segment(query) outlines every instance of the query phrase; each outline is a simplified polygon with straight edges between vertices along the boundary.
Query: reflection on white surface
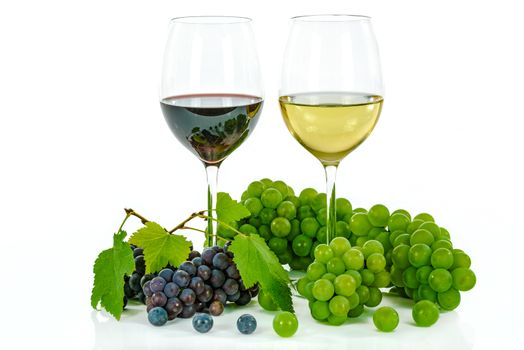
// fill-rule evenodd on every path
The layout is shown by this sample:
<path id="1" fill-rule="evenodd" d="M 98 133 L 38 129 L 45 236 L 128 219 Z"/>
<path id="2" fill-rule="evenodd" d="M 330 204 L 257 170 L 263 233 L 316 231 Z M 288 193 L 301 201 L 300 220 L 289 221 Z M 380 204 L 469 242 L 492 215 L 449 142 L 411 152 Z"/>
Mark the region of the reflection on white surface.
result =
<path id="1" fill-rule="evenodd" d="M 207 334 L 200 334 L 193 330 L 190 320 L 180 319 L 169 322 L 162 327 L 154 327 L 148 323 L 144 307 L 140 305 L 130 305 L 119 322 L 103 312 L 92 311 L 91 317 L 95 330 L 95 340 L 94 349 L 174 349 L 186 345 L 208 347 L 212 344 L 213 349 L 266 350 L 340 349 L 359 348 L 364 349 L 415 350 L 460 350 L 473 349 L 473 336 L 469 328 L 461 322 L 457 312 L 442 313 L 437 324 L 429 328 L 415 327 L 411 317 L 411 301 L 386 296 L 381 305 L 389 305 L 395 307 L 400 317 L 400 324 L 393 333 L 383 333 L 376 330 L 371 319 L 373 310 L 369 309 L 360 318 L 352 320 L 339 327 L 330 326 L 319 323 L 310 317 L 306 300 L 299 298 L 294 298 L 295 307 L 299 321 L 299 329 L 293 338 L 279 338 L 272 330 L 273 313 L 262 310 L 255 301 L 244 307 L 228 307 L 224 315 L 214 318 L 214 328 Z M 257 318 L 258 329 L 251 335 L 241 335 L 236 329 L 236 319 L 243 313 L 251 313 Z"/>

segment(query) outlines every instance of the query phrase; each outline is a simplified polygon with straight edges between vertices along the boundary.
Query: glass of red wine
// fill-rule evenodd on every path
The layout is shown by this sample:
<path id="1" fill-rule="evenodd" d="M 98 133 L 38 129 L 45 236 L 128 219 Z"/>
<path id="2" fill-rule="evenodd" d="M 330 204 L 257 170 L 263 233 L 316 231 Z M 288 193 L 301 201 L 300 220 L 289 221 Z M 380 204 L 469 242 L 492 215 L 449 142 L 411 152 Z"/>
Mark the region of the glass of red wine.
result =
<path id="1" fill-rule="evenodd" d="M 219 16 L 193 16 L 175 18 L 170 21 L 169 33 L 165 51 L 160 92 L 160 100 L 162 112 L 169 127 L 177 139 L 203 162 L 206 170 L 208 187 L 208 215 L 213 216 L 213 210 L 216 203 L 218 170 L 222 162 L 245 141 L 256 125 L 263 105 L 263 93 L 258 60 L 251 23 L 251 19 L 243 17 Z M 217 226 L 215 220 L 208 220 L 206 239 L 206 246 L 217 245 Z"/>

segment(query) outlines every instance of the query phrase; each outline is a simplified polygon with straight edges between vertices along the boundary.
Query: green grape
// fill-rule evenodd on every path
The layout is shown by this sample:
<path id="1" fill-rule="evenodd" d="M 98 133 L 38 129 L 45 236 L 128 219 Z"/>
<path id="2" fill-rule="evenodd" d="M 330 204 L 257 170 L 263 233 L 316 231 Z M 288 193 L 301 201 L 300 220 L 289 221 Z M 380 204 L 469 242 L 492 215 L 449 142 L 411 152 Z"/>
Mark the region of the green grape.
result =
<path id="1" fill-rule="evenodd" d="M 374 253 L 370 255 L 366 261 L 366 266 L 370 271 L 374 273 L 378 273 L 384 270 L 386 266 L 386 261 L 385 257 L 381 254 L 378 253 Z"/>
<path id="2" fill-rule="evenodd" d="M 396 210 L 390 214 L 392 215 L 398 213 L 405 215 L 410 221 L 411 219 L 411 214 L 407 211 L 403 209 L 398 209 Z"/>
<path id="3" fill-rule="evenodd" d="M 337 237 L 333 239 L 332 240 L 329 244 L 334 254 L 334 256 L 341 256 L 348 251 L 351 247 L 351 245 L 347 239 L 343 237 Z"/>
<path id="4" fill-rule="evenodd" d="M 345 270 L 344 274 L 352 276 L 355 280 L 357 289 L 362 283 L 362 277 L 360 273 L 356 270 L 349 269 L 351 270 Z"/>
<path id="5" fill-rule="evenodd" d="M 374 307 L 378 305 L 379 305 L 382 300 L 382 293 L 379 288 L 374 287 L 370 287 L 369 289 L 370 295 L 368 300 L 364 305 L 368 306 L 369 307 Z"/>
<path id="6" fill-rule="evenodd" d="M 419 267 L 429 265 L 431 261 L 432 257 L 432 251 L 430 247 L 425 244 L 418 243 L 410 247 L 408 254 L 408 258 L 410 263 L 415 267 Z"/>
<path id="7" fill-rule="evenodd" d="M 431 232 L 428 231 L 424 229 L 417 229 L 411 236 L 410 241 L 410 245 L 414 245 L 418 243 L 427 244 L 425 245 L 431 246 L 435 239 Z"/>
<path id="8" fill-rule="evenodd" d="M 469 291 L 475 286 L 476 282 L 476 277 L 473 271 L 468 268 L 461 267 L 454 269 L 451 273 L 453 281 L 453 287 L 461 291 Z"/>
<path id="9" fill-rule="evenodd" d="M 348 299 L 343 296 L 339 295 L 335 295 L 329 302 L 329 310 L 333 315 L 338 316 L 346 316 L 350 309 L 350 304 L 348 300 Z"/>
<path id="10" fill-rule="evenodd" d="M 321 226 L 317 232 L 316 237 L 317 241 L 324 243 L 327 242 L 327 228 L 324 226 Z"/>
<path id="11" fill-rule="evenodd" d="M 430 232 L 433 236 L 436 241 L 441 234 L 440 227 L 433 222 L 425 222 L 419 226 L 419 229 L 424 229 Z"/>
<path id="12" fill-rule="evenodd" d="M 365 260 L 363 253 L 354 247 L 352 247 L 347 251 L 343 254 L 342 259 L 347 269 L 357 270 L 361 270 L 364 266 L 364 258 Z"/>
<path id="13" fill-rule="evenodd" d="M 394 265 L 401 269 L 405 269 L 410 266 L 410 264 L 408 256 L 410 247 L 408 245 L 402 244 L 395 247 L 392 252 L 392 261 Z"/>
<path id="14" fill-rule="evenodd" d="M 389 236 L 390 236 L 389 232 L 385 231 L 379 233 L 377 237 L 374 239 L 379 242 L 380 242 L 383 247 L 385 253 L 389 252 L 392 248 L 392 246 L 389 240 Z"/>
<path id="15" fill-rule="evenodd" d="M 314 284 L 314 282 L 308 282 L 305 287 L 303 296 L 309 301 L 315 301 L 315 299 L 312 292 Z"/>
<path id="16" fill-rule="evenodd" d="M 288 193 L 287 197 L 291 196 L 295 196 L 295 193 L 292 187 L 291 186 L 287 186 L 287 193 Z M 298 200 L 298 197 L 297 198 Z"/>
<path id="17" fill-rule="evenodd" d="M 300 202 L 304 205 L 309 205 L 311 201 L 318 193 L 315 189 L 311 188 L 304 188 L 299 195 Z"/>
<path id="18" fill-rule="evenodd" d="M 305 291 L 306 285 L 310 282 L 312 282 L 305 276 L 304 276 L 297 281 L 297 285 L 296 285 L 298 293 L 303 296 L 305 296 Z"/>
<path id="19" fill-rule="evenodd" d="M 297 214 L 297 218 L 300 222 L 301 221 L 308 217 L 315 217 L 315 214 L 309 205 L 303 205 L 299 207 L 298 208 Z"/>
<path id="20" fill-rule="evenodd" d="M 368 213 L 368 219 L 371 224 L 372 225 L 376 227 L 386 227 L 389 219 L 390 213 L 387 207 L 381 204 L 377 204 L 370 208 L 370 209 Z"/>
<path id="21" fill-rule="evenodd" d="M 311 217 L 310 217 L 303 219 L 300 224 L 300 228 L 302 233 L 303 234 L 311 238 L 317 237 L 316 236 L 317 231 L 320 226 L 318 222 L 315 218 Z"/>
<path id="22" fill-rule="evenodd" d="M 254 234 L 258 234 L 257 228 L 249 224 L 242 224 L 244 225 L 240 226 L 239 231 L 247 235 Z"/>
<path id="23" fill-rule="evenodd" d="M 451 287 L 453 283 L 453 279 L 452 274 L 448 271 L 444 269 L 439 268 L 432 271 L 429 276 L 428 279 L 429 286 L 434 290 L 439 293 L 445 292 Z"/>
<path id="24" fill-rule="evenodd" d="M 375 240 L 379 233 L 386 231 L 383 227 L 374 227 L 368 232 L 367 237 L 370 240 Z"/>
<path id="25" fill-rule="evenodd" d="M 416 278 L 421 284 L 426 284 L 430 283 L 428 281 L 429 276 L 433 270 L 434 269 L 430 266 L 422 266 L 417 269 Z"/>
<path id="26" fill-rule="evenodd" d="M 310 204 L 310 205 L 315 212 L 318 212 L 321 208 L 325 208 L 327 204 L 327 198 L 325 193 L 318 193 L 316 196 L 311 199 Z"/>
<path id="27" fill-rule="evenodd" d="M 457 307 L 459 306 L 461 299 L 460 292 L 454 288 L 451 288 L 447 291 L 442 293 L 438 293 L 437 297 L 438 303 L 441 307 L 443 309 L 449 311 L 453 310 Z"/>
<path id="28" fill-rule="evenodd" d="M 394 330 L 398 326 L 399 322 L 399 315 L 394 308 L 387 306 L 378 308 L 373 315 L 373 321 L 377 329 L 384 332 L 390 332 Z"/>
<path id="29" fill-rule="evenodd" d="M 352 206 L 349 200 L 348 200 L 344 198 L 337 198 L 335 208 L 336 206 L 336 211 L 337 219 L 342 221 L 346 214 L 347 215 L 351 215 L 352 213 Z"/>
<path id="30" fill-rule="evenodd" d="M 425 222 L 424 221 L 419 219 L 416 219 L 414 220 L 408 224 L 407 229 L 406 227 L 406 232 L 409 234 L 411 234 L 420 227 L 421 224 Z"/>
<path id="31" fill-rule="evenodd" d="M 297 256 L 303 257 L 308 255 L 311 249 L 312 245 L 312 241 L 310 237 L 301 234 L 296 237 L 295 238 L 292 242 L 292 248 L 294 252 Z"/>
<path id="32" fill-rule="evenodd" d="M 262 223 L 259 217 L 251 217 L 248 219 L 248 223 L 258 229 L 262 224 Z"/>
<path id="33" fill-rule="evenodd" d="M 356 290 L 357 295 L 358 293 L 359 299 L 359 304 L 364 304 L 369 300 L 370 294 L 369 289 L 367 286 L 361 285 Z"/>
<path id="34" fill-rule="evenodd" d="M 288 195 L 288 186 L 283 181 L 279 180 L 276 181 L 275 180 L 271 186 L 271 187 L 277 189 L 281 194 L 283 199 L 284 198 Z"/>
<path id="35" fill-rule="evenodd" d="M 392 245 L 394 246 L 394 242 L 398 236 L 403 235 L 401 234 L 406 234 L 406 232 L 400 230 L 396 230 L 398 231 L 391 232 L 389 236 L 389 240 Z"/>
<path id="36" fill-rule="evenodd" d="M 352 247 L 352 248 L 357 250 L 361 252 L 363 255 L 363 248 L 361 246 L 355 245 L 353 246 Z"/>
<path id="37" fill-rule="evenodd" d="M 352 318 L 356 318 L 362 315 L 364 311 L 364 306 L 361 304 L 358 305 L 358 306 L 352 309 L 348 312 L 348 317 Z"/>
<path id="38" fill-rule="evenodd" d="M 427 300 L 421 300 L 415 304 L 412 310 L 412 315 L 413 319 L 417 325 L 417 326 L 428 327 L 436 323 L 439 317 L 439 311 L 435 303 Z"/>
<path id="39" fill-rule="evenodd" d="M 300 221 L 296 219 L 294 219 L 290 221 L 291 225 L 291 230 L 289 234 L 286 237 L 288 241 L 291 241 L 296 237 L 301 234 L 300 225 Z"/>
<path id="40" fill-rule="evenodd" d="M 366 236 L 360 236 L 362 237 L 358 237 L 356 243 L 357 246 L 362 247 L 367 241 L 368 240 Z"/>
<path id="41" fill-rule="evenodd" d="M 238 224 L 236 221 L 232 221 L 227 224 L 231 227 L 228 227 L 220 223 L 218 223 L 217 230 L 218 234 L 223 237 L 226 238 L 232 238 L 236 236 L 237 234 L 236 229 L 238 229 Z"/>
<path id="42" fill-rule="evenodd" d="M 372 226 L 368 219 L 368 215 L 365 213 L 358 213 L 358 212 L 353 214 L 350 221 L 350 228 L 351 232 L 358 236 L 366 236 L 369 231 L 371 230 Z"/>
<path id="43" fill-rule="evenodd" d="M 389 286 L 391 282 L 391 276 L 389 271 L 384 270 L 375 274 L 375 278 L 373 283 L 372 286 L 374 287 L 381 288 L 385 288 Z"/>
<path id="44" fill-rule="evenodd" d="M 440 227 L 440 234 L 438 238 L 439 239 L 445 239 L 450 240 L 450 235 L 448 230 L 442 227 Z"/>
<path id="45" fill-rule="evenodd" d="M 401 235 L 397 236 L 393 244 L 393 247 L 396 247 L 400 245 L 410 245 L 410 235 L 406 233 L 402 234 L 399 234 Z"/>
<path id="46" fill-rule="evenodd" d="M 300 199 L 296 196 L 287 194 L 289 195 L 285 197 L 284 200 L 285 201 L 291 202 L 294 205 L 295 209 L 295 216 L 296 214 L 296 207 L 297 209 L 300 205 Z M 292 192 L 292 189 L 288 189 L 288 192 Z"/>
<path id="47" fill-rule="evenodd" d="M 277 237 L 281 237 L 282 238 L 287 236 L 291 231 L 291 224 L 288 219 L 287 219 L 283 217 L 276 217 L 276 218 L 272 220 L 270 227 L 272 234 Z"/>
<path id="48" fill-rule="evenodd" d="M 418 219 L 423 221 L 426 222 L 435 222 L 434 218 L 429 214 L 427 213 L 420 213 L 414 217 L 414 219 Z"/>
<path id="49" fill-rule="evenodd" d="M 471 260 L 469 256 L 465 253 L 463 252 L 453 251 L 453 264 L 451 267 L 452 271 L 453 270 L 460 267 L 465 268 L 469 268 L 471 265 Z"/>
<path id="50" fill-rule="evenodd" d="M 326 273 L 321 277 L 324 279 L 326 279 L 332 282 L 333 284 L 337 276 L 335 274 L 328 272 Z"/>
<path id="51" fill-rule="evenodd" d="M 328 301 L 334 294 L 334 286 L 332 282 L 326 279 L 320 279 L 316 281 L 315 281 L 313 285 L 312 292 L 313 297 L 317 300 L 324 301 Z"/>
<path id="52" fill-rule="evenodd" d="M 420 283 L 419 282 L 416 277 L 416 274 L 417 270 L 415 267 L 411 266 L 407 268 L 406 268 L 403 273 L 403 281 L 405 286 L 411 289 L 413 289 L 418 288 Z"/>
<path id="53" fill-rule="evenodd" d="M 276 212 L 274 209 L 268 208 L 264 208 L 260 211 L 259 215 L 262 224 L 269 225 L 271 222 L 276 216 Z"/>
<path id="54" fill-rule="evenodd" d="M 449 269 L 453 264 L 453 255 L 452 251 L 445 248 L 439 248 L 435 250 L 431 256 L 431 264 L 434 268 L 438 268 Z"/>
<path id="55" fill-rule="evenodd" d="M 298 328 L 298 321 L 295 315 L 290 312 L 285 311 L 279 313 L 274 317 L 273 322 L 273 329 L 279 336 L 284 337 L 289 337 L 293 336 L 296 332 Z"/>
<path id="56" fill-rule="evenodd" d="M 248 209 L 252 216 L 258 216 L 263 207 L 262 203 L 259 198 L 253 197 L 248 199 L 244 202 L 244 206 Z"/>
<path id="57" fill-rule="evenodd" d="M 309 254 L 310 258 L 314 260 L 314 252 L 317 246 L 321 244 L 319 241 L 314 240 Z"/>
<path id="58" fill-rule="evenodd" d="M 306 270 L 308 265 L 312 263 L 313 261 L 313 260 L 308 253 L 306 256 L 298 257 L 299 262 L 302 266 L 302 270 Z"/>
<path id="59" fill-rule="evenodd" d="M 420 298 L 418 291 L 418 288 L 412 290 L 412 298 L 415 303 L 421 300 L 421 296 Z"/>
<path id="60" fill-rule="evenodd" d="M 271 186 L 272 186 L 273 182 L 273 181 L 268 178 L 264 178 L 259 181 L 262 182 L 266 187 L 267 188 Z"/>
<path id="61" fill-rule="evenodd" d="M 358 237 L 356 235 L 350 234 L 349 240 L 351 245 L 353 246 L 351 247 L 356 247 L 356 241 Z M 317 236 L 318 238 L 318 233 Z"/>
<path id="62" fill-rule="evenodd" d="M 296 215 L 296 208 L 294 204 L 290 201 L 285 200 L 278 205 L 277 210 L 277 214 L 279 217 L 283 217 L 289 220 L 295 219 Z"/>
<path id="63" fill-rule="evenodd" d="M 272 237 L 271 231 L 268 225 L 261 225 L 258 229 L 259 234 L 264 240 L 269 241 Z"/>
<path id="64" fill-rule="evenodd" d="M 294 257 L 292 252 L 290 248 L 289 250 L 289 246 L 283 253 L 279 254 L 278 253 L 278 257 L 280 264 L 285 265 L 290 263 Z"/>
<path id="65" fill-rule="evenodd" d="M 320 321 L 325 320 L 330 316 L 331 312 L 330 313 L 329 303 L 326 301 L 320 301 L 316 300 L 318 301 L 313 302 L 310 308 L 311 314 L 314 319 Z"/>
<path id="66" fill-rule="evenodd" d="M 329 245 L 325 244 L 320 244 L 315 248 L 314 252 L 314 256 L 315 258 L 318 262 L 326 264 L 329 260 L 335 256 L 333 251 L 331 247 Z"/>
<path id="67" fill-rule="evenodd" d="M 384 257 L 385 255 L 386 261 L 386 265 L 387 267 L 391 267 L 393 263 L 392 262 L 392 249 L 390 249 L 385 253 Z"/>
<path id="68" fill-rule="evenodd" d="M 282 202 L 283 198 L 281 192 L 274 188 L 270 187 L 270 188 L 265 189 L 261 196 L 261 201 L 264 206 L 264 207 L 273 209 L 277 208 L 280 203 Z"/>
<path id="69" fill-rule="evenodd" d="M 265 310 L 270 311 L 274 311 L 278 310 L 278 306 L 274 301 L 271 296 L 262 289 L 260 289 L 258 296 L 258 302 L 261 307 Z"/>
<path id="70" fill-rule="evenodd" d="M 354 293 L 347 297 L 348 302 L 349 300 L 350 309 L 352 309 L 358 306 L 360 303 L 359 295 L 356 293 Z"/>
<path id="71" fill-rule="evenodd" d="M 287 248 L 287 240 L 283 238 L 276 237 L 272 237 L 268 242 L 268 245 L 271 250 L 277 254 L 280 254 L 284 253 Z"/>
<path id="72" fill-rule="evenodd" d="M 398 268 L 394 265 L 392 267 L 391 265 L 390 276 L 391 281 L 395 286 L 400 287 L 405 287 L 403 280 L 403 270 Z"/>
<path id="73" fill-rule="evenodd" d="M 317 221 L 321 224 L 319 225 L 325 226 L 327 222 L 327 208 L 324 207 L 324 208 L 319 209 L 316 216 Z"/>
<path id="74" fill-rule="evenodd" d="M 328 317 L 328 323 L 331 325 L 337 326 L 341 325 L 347 320 L 347 316 L 346 315 L 342 316 L 336 316 L 332 314 Z"/>
<path id="75" fill-rule="evenodd" d="M 429 285 L 425 284 L 421 284 L 418 289 L 418 295 L 421 301 L 422 300 L 428 300 L 432 302 L 436 302 L 437 300 L 437 294 Z"/>
<path id="76" fill-rule="evenodd" d="M 254 181 L 248 185 L 247 192 L 247 193 L 250 198 L 260 197 L 265 189 L 266 189 L 266 185 L 263 182 L 259 181 Z"/>
<path id="77" fill-rule="evenodd" d="M 319 279 L 327 272 L 326 267 L 323 263 L 316 261 L 315 261 L 308 266 L 306 274 L 307 278 L 311 281 L 315 281 Z"/>
<path id="78" fill-rule="evenodd" d="M 349 224 L 348 224 L 344 221 L 337 221 L 335 231 L 335 237 L 341 237 L 348 238 L 351 233 L 349 228 Z"/>
<path id="79" fill-rule="evenodd" d="M 326 265 L 327 271 L 333 273 L 338 276 L 339 275 L 345 272 L 346 267 L 343 261 L 340 257 L 335 257 L 330 259 L 327 263 Z"/>
<path id="80" fill-rule="evenodd" d="M 367 213 L 367 210 L 364 208 L 359 208 L 361 207 L 353 209 L 353 213 L 355 214 L 356 213 Z"/>
<path id="81" fill-rule="evenodd" d="M 342 274 L 336 277 L 334 283 L 335 293 L 338 295 L 345 296 L 349 296 L 354 293 L 355 293 L 356 287 L 356 282 L 352 275 Z"/>
<path id="82" fill-rule="evenodd" d="M 363 253 L 366 260 L 370 255 L 374 253 L 378 253 L 382 255 L 384 254 L 384 249 L 383 244 L 376 240 L 368 240 L 367 242 L 363 244 L 362 249 L 363 247 Z"/>
<path id="83" fill-rule="evenodd" d="M 364 270 L 360 271 L 362 281 L 362 285 L 368 286 L 368 287 L 372 285 L 374 283 L 375 277 L 374 273 L 367 269 L 362 269 Z"/>
<path id="84" fill-rule="evenodd" d="M 451 242 L 448 240 L 443 239 L 439 239 L 433 243 L 431 247 L 433 251 L 434 251 L 440 248 L 444 248 L 449 250 L 452 251 L 453 247 Z"/>
<path id="85" fill-rule="evenodd" d="M 388 227 L 390 232 L 395 232 L 393 231 L 399 230 L 406 231 L 406 229 L 409 223 L 410 223 L 410 219 L 405 215 L 401 213 L 397 213 L 390 216 L 388 222 Z"/>
<path id="86" fill-rule="evenodd" d="M 247 190 L 245 191 L 241 194 L 241 201 L 242 203 L 249 198 L 250 198 L 250 196 Z"/>
<path id="87" fill-rule="evenodd" d="M 411 299 L 413 299 L 413 294 L 414 290 L 408 287 L 404 287 L 404 291 L 406 296 Z"/>

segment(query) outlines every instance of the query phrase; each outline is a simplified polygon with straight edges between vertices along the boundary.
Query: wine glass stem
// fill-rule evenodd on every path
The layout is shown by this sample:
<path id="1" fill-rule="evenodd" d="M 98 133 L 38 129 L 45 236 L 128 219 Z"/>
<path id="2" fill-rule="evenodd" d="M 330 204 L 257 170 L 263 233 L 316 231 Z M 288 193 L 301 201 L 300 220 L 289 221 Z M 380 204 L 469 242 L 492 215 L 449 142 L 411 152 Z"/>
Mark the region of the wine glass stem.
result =
<path id="1" fill-rule="evenodd" d="M 326 179 L 327 215 L 326 224 L 327 234 L 326 232 L 327 245 L 335 237 L 336 225 L 337 220 L 336 215 L 336 201 L 335 186 L 337 169 L 337 165 L 324 165 Z"/>
<path id="2" fill-rule="evenodd" d="M 211 217 L 215 217 L 216 213 L 214 210 L 216 205 L 217 195 L 217 189 L 218 175 L 219 165 L 209 165 L 205 165 L 207 179 L 208 189 L 208 215 Z M 210 247 L 217 244 L 217 222 L 214 220 L 208 219 L 208 223 L 206 239 L 206 246 Z"/>

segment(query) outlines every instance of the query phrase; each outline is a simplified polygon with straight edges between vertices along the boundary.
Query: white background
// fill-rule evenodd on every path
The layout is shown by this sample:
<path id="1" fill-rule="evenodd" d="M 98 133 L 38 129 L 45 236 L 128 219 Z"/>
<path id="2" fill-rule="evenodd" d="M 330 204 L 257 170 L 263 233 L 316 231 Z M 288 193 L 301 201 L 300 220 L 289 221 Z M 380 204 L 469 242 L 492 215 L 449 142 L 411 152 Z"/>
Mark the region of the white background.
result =
<path id="1" fill-rule="evenodd" d="M 518 282 L 522 282 L 523 212 L 523 97 L 524 63 L 522 10 L 516 1 L 373 1 L 328 0 L 318 1 L 218 1 L 214 0 L 174 1 L 26 1 L 22 0 L 0 3 L 0 205 L 1 230 L 0 337 L 3 348 L 122 348 L 150 348 L 188 346 L 188 342 L 207 342 L 208 346 L 250 347 L 288 349 L 359 346 L 363 348 L 518 348 L 523 308 Z M 428 211 L 451 232 L 455 245 L 469 252 L 479 281 L 473 291 L 464 294 L 460 308 L 444 315 L 436 327 L 424 330 L 411 325 L 408 306 L 400 306 L 402 323 L 393 335 L 376 333 L 368 317 L 359 324 L 336 328 L 317 325 L 308 316 L 305 304 L 298 303 L 301 326 L 296 336 L 282 343 L 271 330 L 270 316 L 251 306 L 259 319 L 258 335 L 238 338 L 233 323 L 241 311 L 232 311 L 218 320 L 214 335 L 195 336 L 188 322 L 177 321 L 160 329 L 145 324 L 145 312 L 131 312 L 118 323 L 90 309 L 89 298 L 92 281 L 92 264 L 99 251 L 111 246 L 111 235 L 123 220 L 123 207 L 130 207 L 170 228 L 191 212 L 205 208 L 205 179 L 203 166 L 173 138 L 160 113 L 157 91 L 168 21 L 172 16 L 218 14 L 252 16 L 265 83 L 266 105 L 254 135 L 221 166 L 220 189 L 238 197 L 250 181 L 264 177 L 285 180 L 297 190 L 310 186 L 323 189 L 323 172 L 319 163 L 290 137 L 279 114 L 277 102 L 281 61 L 290 17 L 295 14 L 352 13 L 372 15 L 380 50 L 386 88 L 385 104 L 381 118 L 372 136 L 339 167 L 338 194 L 350 199 L 354 205 L 368 207 L 380 201 L 393 209 L 402 207 L 413 213 Z M 138 226 L 135 221 L 128 227 L 131 231 Z"/>

